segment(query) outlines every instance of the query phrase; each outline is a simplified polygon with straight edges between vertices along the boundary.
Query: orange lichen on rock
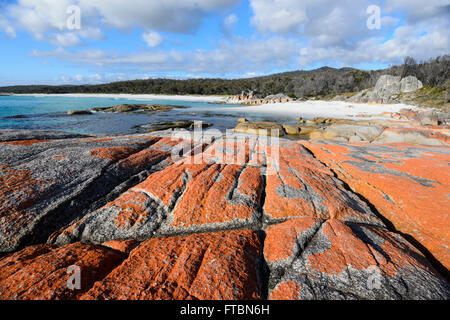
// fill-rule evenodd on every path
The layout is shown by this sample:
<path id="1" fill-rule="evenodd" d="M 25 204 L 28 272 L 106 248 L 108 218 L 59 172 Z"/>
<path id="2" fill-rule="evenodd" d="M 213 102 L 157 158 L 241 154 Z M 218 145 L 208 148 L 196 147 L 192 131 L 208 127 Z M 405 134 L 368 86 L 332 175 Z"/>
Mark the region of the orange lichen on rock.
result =
<path id="1" fill-rule="evenodd" d="M 129 228 L 137 223 L 141 223 L 145 219 L 148 214 L 148 210 L 146 210 L 146 204 L 148 197 L 142 193 L 138 192 L 131 191 L 123 194 L 117 199 L 114 201 L 109 203 L 104 207 L 114 207 L 118 208 L 119 212 L 115 218 L 115 225 L 122 228 Z"/>
<path id="2" fill-rule="evenodd" d="M 332 172 L 313 157 L 299 144 L 293 143 L 286 146 L 281 146 L 278 168 L 272 168 L 277 164 L 269 163 L 269 169 L 271 173 L 267 177 L 265 212 L 272 219 L 278 219 L 307 216 L 325 219 L 334 218 L 343 220 L 376 224 L 381 224 L 380 220 L 374 215 L 366 205 L 353 194 L 345 189 L 341 182 L 335 179 Z"/>
<path id="3" fill-rule="evenodd" d="M 201 166 L 177 164 L 174 164 L 149 176 L 144 182 L 134 187 L 134 190 L 144 190 L 158 199 L 168 208 L 172 205 L 174 200 L 176 200 L 178 194 L 184 185 L 189 176 L 194 177 L 202 171 L 206 169 L 206 165 Z"/>
<path id="4" fill-rule="evenodd" d="M 68 157 L 66 156 L 68 155 L 56 155 L 51 157 L 53 158 L 51 159 L 56 160 L 60 160 Z"/>
<path id="5" fill-rule="evenodd" d="M 145 241 L 131 253 L 127 260 L 113 271 L 104 279 L 96 283 L 93 288 L 83 295 L 80 299 L 149 300 L 187 300 L 191 299 L 210 300 L 228 300 L 259 299 L 261 295 L 257 274 L 257 260 L 261 253 L 261 244 L 255 232 L 248 230 L 233 231 L 191 235 L 183 237 L 163 238 L 156 238 Z"/>
<path id="6" fill-rule="evenodd" d="M 425 137 L 431 139 L 436 139 L 446 144 L 450 144 L 450 137 L 448 134 L 448 129 L 443 129 L 443 127 L 417 127 L 413 128 L 409 127 L 403 128 L 386 128 L 383 133 L 387 133 L 391 132 L 394 133 L 409 134 L 407 133 L 415 134 L 419 133 Z"/>
<path id="7" fill-rule="evenodd" d="M 171 153 L 150 149 L 145 149 L 141 151 L 133 154 L 120 162 L 120 166 L 124 168 L 131 169 L 137 169 L 145 167 L 145 165 L 152 164 L 159 162 L 169 157 Z"/>
<path id="8" fill-rule="evenodd" d="M 135 248 L 139 245 L 139 242 L 135 240 L 131 239 L 129 240 L 113 240 L 102 243 L 102 245 L 121 252 L 125 254 L 128 254 Z"/>
<path id="9" fill-rule="evenodd" d="M 111 138 L 97 138 L 93 137 L 95 138 L 84 138 L 77 141 L 76 142 L 76 143 L 93 142 L 104 142 L 113 141 L 113 139 Z"/>
<path id="10" fill-rule="evenodd" d="M 9 241 L 14 239 L 18 228 L 25 226 L 29 223 L 29 217 L 24 211 L 32 206 L 47 193 L 52 184 L 50 181 L 45 181 L 34 179 L 31 171 L 26 169 L 13 169 L 9 166 L 5 165 L 0 165 L 0 232 L 5 233 L 5 241 L 7 234 L 10 238 Z"/>
<path id="11" fill-rule="evenodd" d="M 136 150 L 136 149 L 129 147 L 112 147 L 108 148 L 99 148 L 92 150 L 89 152 L 91 156 L 96 157 L 100 159 L 106 159 L 112 162 L 116 162 L 123 159 L 128 157 L 137 151 Z"/>
<path id="12" fill-rule="evenodd" d="M 448 210 L 450 203 L 446 195 L 450 194 L 450 173 L 448 169 L 449 157 L 448 147 L 431 147 L 404 145 L 380 145 L 376 146 L 360 145 L 347 146 L 331 144 L 323 144 L 311 142 L 303 142 L 315 155 L 318 159 L 326 163 L 356 192 L 364 196 L 387 219 L 394 225 L 396 229 L 412 237 L 421 244 L 446 268 L 450 268 L 450 220 Z M 369 154 L 377 157 L 378 161 L 369 160 L 364 157 Z"/>
<path id="13" fill-rule="evenodd" d="M 338 274 L 343 272 L 349 268 L 360 270 L 368 269 L 375 266 L 384 274 L 391 277 L 395 276 L 401 270 L 407 268 L 413 269 L 420 268 L 424 269 L 430 273 L 434 273 L 424 256 L 415 248 L 405 240 L 395 234 L 383 229 L 367 226 L 364 227 L 365 235 L 370 235 L 370 241 L 363 239 L 359 236 L 347 225 L 337 220 L 332 219 L 324 223 L 320 231 L 329 241 L 331 248 L 323 252 L 312 253 L 308 257 L 308 263 L 312 271 L 316 270 L 322 273 L 333 274 Z"/>
<path id="14" fill-rule="evenodd" d="M 304 231 L 298 235 L 292 231 L 292 236 L 280 238 L 281 228 L 294 224 L 299 226 L 302 224 L 295 219 L 279 225 L 268 231 L 264 246 L 265 257 L 271 272 L 269 283 L 269 299 L 398 299 L 400 296 L 407 299 L 441 299 L 448 296 L 450 287 L 443 277 L 437 273 L 422 253 L 410 244 L 400 235 L 379 227 L 360 224 L 348 223 L 335 219 L 326 220 L 318 227 L 310 229 L 306 235 Z M 284 254 L 275 256 L 277 260 L 271 259 L 267 252 L 274 252 L 278 247 Z M 278 235 L 280 242 L 289 242 L 284 246 L 277 244 L 274 239 Z M 292 253 L 294 246 L 296 250 Z M 301 230 L 305 229 L 305 224 Z"/>
<path id="15" fill-rule="evenodd" d="M 0 259 L 0 299 L 9 300 L 37 300 L 76 299 L 83 293 L 90 289 L 95 282 L 101 279 L 122 262 L 122 254 L 118 251 L 104 247 L 78 243 L 74 243 L 59 248 L 51 245 L 38 245 L 29 247 Z M 76 266 L 80 272 L 80 289 L 69 288 L 68 283 L 72 272 L 69 266 Z"/>
<path id="16" fill-rule="evenodd" d="M 271 263 L 282 260 L 287 260 L 292 259 L 297 249 L 296 247 L 301 237 L 302 233 L 309 231 L 314 231 L 314 227 L 316 227 L 320 224 L 322 220 L 308 217 L 296 218 L 280 224 L 271 226 L 266 231 L 266 235 L 264 247 L 264 256 L 267 262 Z"/>
<path id="17" fill-rule="evenodd" d="M 52 140 L 33 139 L 29 140 L 24 140 L 10 141 L 0 142 L 0 146 L 1 144 L 5 145 L 24 146 L 30 146 L 38 143 L 51 142 Z"/>
<path id="18" fill-rule="evenodd" d="M 179 227 L 187 227 L 195 225 L 219 223 L 229 222 L 235 220 L 250 220 L 256 212 L 263 186 L 263 182 L 259 168 L 251 167 L 243 167 L 236 165 L 221 165 L 215 164 L 210 166 L 204 171 L 189 180 L 185 192 L 173 211 L 173 219 L 170 226 Z"/>
<path id="19" fill-rule="evenodd" d="M 299 284 L 293 281 L 286 281 L 288 282 L 283 282 L 277 285 L 275 289 L 270 293 L 269 300 L 298 300 L 298 298 L 301 287 Z"/>

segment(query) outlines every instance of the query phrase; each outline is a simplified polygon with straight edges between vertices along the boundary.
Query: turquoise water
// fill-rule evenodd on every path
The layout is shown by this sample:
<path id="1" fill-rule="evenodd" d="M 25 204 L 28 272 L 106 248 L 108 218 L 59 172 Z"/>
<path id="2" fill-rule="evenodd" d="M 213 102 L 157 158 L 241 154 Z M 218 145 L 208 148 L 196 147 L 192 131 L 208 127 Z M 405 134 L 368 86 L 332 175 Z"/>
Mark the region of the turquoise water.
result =
<path id="1" fill-rule="evenodd" d="M 271 120 L 287 121 L 292 119 L 278 119 L 261 115 L 254 115 L 250 118 L 244 113 L 230 111 L 226 109 L 237 106 L 202 102 L 163 100 L 151 100 L 116 98 L 55 96 L 0 96 L 0 129 L 21 129 L 44 130 L 53 130 L 84 134 L 121 134 L 143 132 L 138 126 L 153 123 L 180 120 L 196 120 L 211 123 L 215 129 L 223 130 L 235 127 L 238 118 L 245 117 L 252 121 Z M 175 105 L 187 107 L 182 109 L 174 109 L 168 112 L 151 114 L 114 114 L 98 112 L 92 115 L 84 115 L 70 116 L 66 114 L 68 110 L 86 110 L 92 107 L 107 107 L 125 103 Z"/>

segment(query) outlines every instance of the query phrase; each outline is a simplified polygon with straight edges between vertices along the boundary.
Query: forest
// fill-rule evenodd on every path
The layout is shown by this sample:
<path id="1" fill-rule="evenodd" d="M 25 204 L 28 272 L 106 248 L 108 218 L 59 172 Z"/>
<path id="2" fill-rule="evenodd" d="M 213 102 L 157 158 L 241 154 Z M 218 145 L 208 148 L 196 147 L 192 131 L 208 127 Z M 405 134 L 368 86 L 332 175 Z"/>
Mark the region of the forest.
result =
<path id="1" fill-rule="evenodd" d="M 0 92 L 14 93 L 18 94 L 35 93 L 53 94 L 74 93 L 94 94 L 99 93 L 155 94 L 178 95 L 233 95 L 238 94 L 245 90 L 264 96 L 274 94 L 283 93 L 295 98 L 332 95 L 347 92 L 355 92 L 374 87 L 376 82 L 380 75 L 387 74 L 404 77 L 409 75 L 416 76 L 426 86 L 431 87 L 448 88 L 450 76 L 450 55 L 446 55 L 426 61 L 417 62 L 413 57 L 405 57 L 403 65 L 393 66 L 387 69 L 371 71 L 367 71 L 350 68 L 337 69 L 328 67 L 307 71 L 294 71 L 253 78 L 229 79 L 210 78 L 181 80 L 161 79 L 136 80 L 94 85 L 69 85 L 61 86 L 39 85 L 28 85 L 0 87 Z"/>

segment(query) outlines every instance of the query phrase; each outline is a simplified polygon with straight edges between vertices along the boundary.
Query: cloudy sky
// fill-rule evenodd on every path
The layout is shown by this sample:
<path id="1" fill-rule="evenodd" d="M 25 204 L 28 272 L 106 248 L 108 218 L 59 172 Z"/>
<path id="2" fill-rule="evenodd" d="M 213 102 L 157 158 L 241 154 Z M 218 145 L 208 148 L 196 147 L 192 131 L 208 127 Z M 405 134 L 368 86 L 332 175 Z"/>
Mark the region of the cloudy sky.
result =
<path id="1" fill-rule="evenodd" d="M 412 56 L 419 60 L 450 53 L 450 0 L 204 0 L 0 0 L 0 85 L 25 84 L 63 84 L 100 83 L 126 79 L 220 77 L 232 78 L 257 76 L 277 72 L 320 67 L 326 65 L 334 67 L 350 66 L 365 69 L 377 69 L 400 63 L 405 55 Z"/>

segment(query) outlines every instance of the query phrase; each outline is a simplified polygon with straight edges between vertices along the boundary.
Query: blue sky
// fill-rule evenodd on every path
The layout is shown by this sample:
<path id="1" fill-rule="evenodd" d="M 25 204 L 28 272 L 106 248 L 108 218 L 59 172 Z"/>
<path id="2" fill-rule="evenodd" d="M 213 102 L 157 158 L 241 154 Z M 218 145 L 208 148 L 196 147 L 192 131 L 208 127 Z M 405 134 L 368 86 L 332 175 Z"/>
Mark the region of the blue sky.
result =
<path id="1" fill-rule="evenodd" d="M 227 78 L 248 77 L 300 69 L 312 69 L 326 65 L 334 67 L 355 67 L 365 69 L 377 69 L 400 63 L 407 54 L 420 60 L 450 53 L 450 0 L 234 0 L 0 0 L 0 85 L 29 84 L 70 84 L 101 83 L 126 79 L 220 77 Z M 379 15 L 372 7 L 379 8 Z"/>

